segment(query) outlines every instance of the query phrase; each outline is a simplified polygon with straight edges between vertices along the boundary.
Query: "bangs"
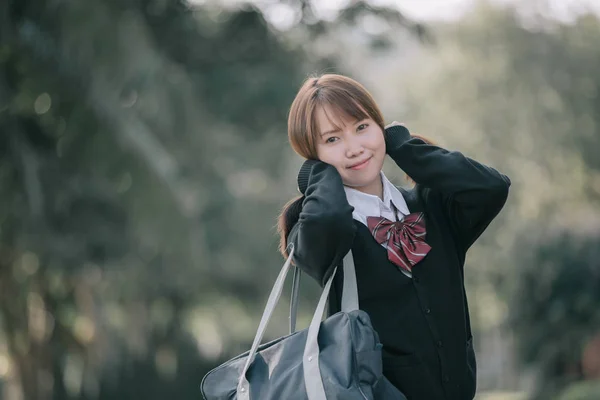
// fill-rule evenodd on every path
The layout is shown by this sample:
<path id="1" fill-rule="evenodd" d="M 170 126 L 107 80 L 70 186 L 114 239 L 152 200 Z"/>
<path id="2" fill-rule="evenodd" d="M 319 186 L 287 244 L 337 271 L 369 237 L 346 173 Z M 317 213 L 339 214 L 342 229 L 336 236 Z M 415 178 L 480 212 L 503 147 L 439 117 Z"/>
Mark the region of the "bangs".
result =
<path id="1" fill-rule="evenodd" d="M 316 93 L 311 109 L 310 117 L 310 131 L 313 142 L 315 144 L 321 134 L 316 114 L 317 110 L 321 108 L 329 121 L 335 129 L 341 129 L 344 125 L 343 121 L 349 121 L 354 122 L 370 118 L 375 119 L 371 116 L 361 107 L 359 102 L 352 94 L 345 91 L 335 89 L 323 91 Z"/>

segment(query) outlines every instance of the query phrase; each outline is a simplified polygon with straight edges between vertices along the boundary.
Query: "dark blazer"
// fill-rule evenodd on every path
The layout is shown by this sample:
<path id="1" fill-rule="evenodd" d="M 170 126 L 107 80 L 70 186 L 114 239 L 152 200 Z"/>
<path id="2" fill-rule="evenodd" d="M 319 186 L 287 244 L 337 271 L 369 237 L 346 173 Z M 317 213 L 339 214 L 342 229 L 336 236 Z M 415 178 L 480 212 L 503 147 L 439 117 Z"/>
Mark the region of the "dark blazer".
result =
<path id="1" fill-rule="evenodd" d="M 413 278 L 405 276 L 387 259 L 387 250 L 377 243 L 366 226 L 352 218 L 353 207 L 348 204 L 341 179 L 334 167 L 319 161 L 306 162 L 299 175 L 299 184 L 305 195 L 299 219 L 288 234 L 288 242 L 295 245 L 294 262 L 322 285 L 351 248 L 355 259 L 360 308 L 368 313 L 383 345 L 383 364 L 385 376 L 411 400 L 458 400 L 474 398 L 476 386 L 476 367 L 467 300 L 464 287 L 464 264 L 467 251 L 505 204 L 510 184 L 508 177 L 457 152 L 451 152 L 412 137 L 404 126 L 397 126 L 386 130 L 387 153 L 417 184 L 412 190 L 400 189 L 411 212 L 424 211 L 426 218 L 426 242 L 432 247 L 427 256 L 413 268 Z M 339 312 L 343 277 L 341 271 L 335 278 L 329 305 L 329 314 Z"/>

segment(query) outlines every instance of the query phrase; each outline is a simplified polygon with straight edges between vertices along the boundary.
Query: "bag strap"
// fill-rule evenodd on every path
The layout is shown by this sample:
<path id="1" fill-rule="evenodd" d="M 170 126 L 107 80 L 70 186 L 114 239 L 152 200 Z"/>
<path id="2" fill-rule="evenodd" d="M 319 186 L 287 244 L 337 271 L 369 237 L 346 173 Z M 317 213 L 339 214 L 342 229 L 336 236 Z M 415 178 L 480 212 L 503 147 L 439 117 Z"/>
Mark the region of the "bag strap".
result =
<path id="1" fill-rule="evenodd" d="M 317 340 L 321 322 L 324 315 L 326 303 L 337 268 L 336 266 L 328 279 L 321 295 L 308 330 L 307 339 L 304 351 L 303 364 L 307 392 L 309 400 L 327 400 L 319 368 L 319 348 Z M 293 244 L 288 257 L 277 278 L 267 301 L 257 332 L 238 381 L 237 396 L 238 400 L 250 400 L 250 387 L 246 375 L 248 369 L 254 360 L 258 348 L 263 338 L 266 328 L 281 295 L 286 276 L 289 271 L 294 251 Z M 347 302 L 347 306 L 358 305 L 355 275 L 345 273 L 344 282 L 350 275 L 354 275 L 354 281 L 350 280 L 348 284 L 344 283 L 344 289 L 347 285 L 352 293 L 352 283 L 354 283 L 354 294 L 349 293 L 349 297 L 355 296 L 356 301 Z M 347 272 L 354 272 L 354 265 L 351 251 L 344 257 L 344 268 L 351 268 Z"/>
<path id="2" fill-rule="evenodd" d="M 299 289 L 301 277 L 301 270 L 297 265 L 294 269 L 294 272 L 292 284 L 292 290 L 290 303 L 289 324 L 289 334 L 295 333 L 295 329 L 297 320 L 298 298 L 299 294 Z"/>
<path id="3" fill-rule="evenodd" d="M 351 251 L 349 251 L 343 261 L 343 271 L 344 275 L 343 284 L 341 304 L 341 311 L 348 312 L 359 309 L 358 292 L 354 260 Z M 289 325 L 289 333 L 291 334 L 295 332 L 297 317 L 299 290 L 301 275 L 301 269 L 297 266 L 295 266 L 293 278 L 290 304 Z"/>
<path id="4" fill-rule="evenodd" d="M 343 259 L 343 270 L 344 274 L 341 304 L 341 310 L 347 313 L 359 309 L 359 301 L 358 294 L 356 273 L 354 260 L 352 252 L 350 250 Z"/>
<path id="5" fill-rule="evenodd" d="M 308 330 L 306 343 L 304 351 L 303 364 L 305 387 L 309 400 L 327 400 L 321 375 L 319 359 L 320 351 L 318 341 L 318 334 L 324 314 L 326 301 L 337 269 L 336 267 L 327 282 L 322 294 Z M 342 294 L 342 311 L 347 312 L 353 311 L 358 309 L 358 299 L 353 257 L 350 250 L 344 258 L 343 262 L 344 268 L 344 282 L 343 287 L 346 292 L 346 302 Z"/>
<path id="6" fill-rule="evenodd" d="M 240 400 L 250 400 L 249 383 L 246 377 L 246 372 L 253 361 L 258 347 L 261 342 L 265 332 L 266 328 L 276 306 L 280 298 L 285 280 L 290 267 L 292 258 L 294 253 L 294 248 L 292 244 L 289 255 L 276 280 L 271 291 L 257 330 L 256 334 L 239 379 L 237 389 L 237 398 Z"/>
<path id="7" fill-rule="evenodd" d="M 309 400 L 327 400 L 325 392 L 324 386 L 320 372 L 319 359 L 319 355 L 320 351 L 317 339 L 321 323 L 324 314 L 327 299 L 337 268 L 336 266 L 331 276 L 328 280 L 325 286 L 314 314 L 308 330 L 306 344 L 304 350 L 302 364 L 303 362 L 304 379 L 306 392 Z"/>

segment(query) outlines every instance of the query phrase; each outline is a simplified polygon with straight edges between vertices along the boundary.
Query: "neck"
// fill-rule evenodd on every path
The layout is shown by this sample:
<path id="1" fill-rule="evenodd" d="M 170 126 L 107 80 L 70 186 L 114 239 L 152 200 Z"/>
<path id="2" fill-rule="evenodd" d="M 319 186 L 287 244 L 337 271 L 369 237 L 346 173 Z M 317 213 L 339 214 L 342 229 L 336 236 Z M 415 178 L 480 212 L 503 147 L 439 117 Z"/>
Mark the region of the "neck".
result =
<path id="1" fill-rule="evenodd" d="M 377 196 L 383 201 L 383 184 L 381 174 L 378 174 L 377 178 L 372 182 L 366 185 L 358 187 L 353 188 L 364 193 L 372 195 Z"/>

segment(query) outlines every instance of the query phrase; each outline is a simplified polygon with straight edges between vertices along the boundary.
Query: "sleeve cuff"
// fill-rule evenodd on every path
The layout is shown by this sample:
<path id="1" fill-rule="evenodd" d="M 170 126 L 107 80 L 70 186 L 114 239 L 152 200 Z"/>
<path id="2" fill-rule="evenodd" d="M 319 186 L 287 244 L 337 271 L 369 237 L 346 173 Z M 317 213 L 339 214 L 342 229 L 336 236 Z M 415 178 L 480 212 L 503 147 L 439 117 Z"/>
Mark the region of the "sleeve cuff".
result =
<path id="1" fill-rule="evenodd" d="M 385 129 L 385 136 L 386 148 L 387 150 L 391 149 L 396 148 L 411 139 L 411 135 L 409 131 L 405 126 L 400 125 L 396 125 Z"/>
<path id="2" fill-rule="evenodd" d="M 302 165 L 299 171 L 297 179 L 298 189 L 299 192 L 304 195 L 308 185 L 308 182 L 312 168 L 316 164 L 320 162 L 319 160 L 315 160 L 307 159 Z"/>

